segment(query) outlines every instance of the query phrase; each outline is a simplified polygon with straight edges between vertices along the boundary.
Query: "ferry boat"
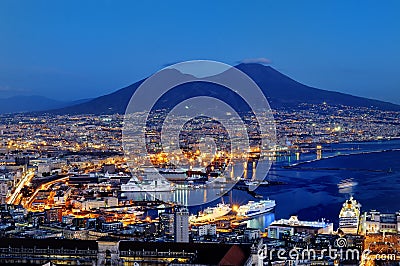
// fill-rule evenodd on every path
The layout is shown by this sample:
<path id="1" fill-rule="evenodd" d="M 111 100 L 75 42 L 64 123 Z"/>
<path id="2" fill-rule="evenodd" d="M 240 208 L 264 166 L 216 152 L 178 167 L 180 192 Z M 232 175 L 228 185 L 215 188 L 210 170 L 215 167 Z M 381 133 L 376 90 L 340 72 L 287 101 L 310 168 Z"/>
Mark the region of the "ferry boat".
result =
<path id="1" fill-rule="evenodd" d="M 135 176 L 128 181 L 128 183 L 124 184 L 121 185 L 121 191 L 124 192 L 170 192 L 174 190 L 174 188 L 169 182 L 162 180 L 155 180 L 139 181 L 137 177 Z"/>
<path id="2" fill-rule="evenodd" d="M 143 167 L 138 170 L 138 176 L 143 177 L 143 179 L 150 180 L 161 179 L 159 178 L 165 179 L 169 181 L 183 181 L 187 179 L 186 169 L 180 168 L 161 168 L 147 167 Z"/>
<path id="3" fill-rule="evenodd" d="M 182 181 L 187 179 L 187 170 L 182 168 L 162 168 L 164 169 L 160 169 L 159 172 L 162 176 L 168 180 L 173 181 Z"/>
<path id="4" fill-rule="evenodd" d="M 232 209 L 229 204 L 225 204 L 221 203 L 214 207 L 209 207 L 204 210 L 197 215 L 191 215 L 188 220 L 192 223 L 200 223 L 214 220 L 217 218 L 227 215 Z"/>
<path id="5" fill-rule="evenodd" d="M 251 186 L 268 186 L 269 184 L 270 183 L 266 180 L 245 180 L 244 183 L 245 185 L 250 187 Z"/>
<path id="6" fill-rule="evenodd" d="M 244 190 L 251 189 L 249 190 L 254 190 L 258 187 L 262 186 L 266 186 L 273 185 L 274 183 L 267 180 L 254 180 L 250 179 L 240 178 L 235 185 L 236 188 L 239 189 Z"/>
<path id="7" fill-rule="evenodd" d="M 341 210 L 339 214 L 339 228 L 343 233 L 348 234 L 357 234 L 360 222 L 360 212 L 361 204 L 356 201 L 353 197 L 350 197 L 350 199 L 346 201 L 343 205 Z"/>
<path id="8" fill-rule="evenodd" d="M 250 201 L 245 205 L 240 206 L 237 211 L 237 216 L 244 217 L 252 217 L 266 213 L 272 211 L 276 205 L 276 204 L 275 200 L 271 200 L 267 199 L 269 200 L 263 200 L 256 202 L 254 201 Z"/>

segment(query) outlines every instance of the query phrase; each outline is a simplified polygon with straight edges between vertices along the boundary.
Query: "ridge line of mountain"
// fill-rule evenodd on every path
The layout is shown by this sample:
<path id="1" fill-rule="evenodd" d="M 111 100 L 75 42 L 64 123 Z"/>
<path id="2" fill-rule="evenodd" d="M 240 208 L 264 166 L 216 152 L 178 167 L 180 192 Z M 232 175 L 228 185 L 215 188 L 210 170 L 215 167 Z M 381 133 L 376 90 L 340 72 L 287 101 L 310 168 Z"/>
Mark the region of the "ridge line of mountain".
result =
<path id="1" fill-rule="evenodd" d="M 285 108 L 296 108 L 301 104 L 322 104 L 324 101 L 330 105 L 340 105 L 356 107 L 365 107 L 391 111 L 400 111 L 400 105 L 388 102 L 356 96 L 340 92 L 324 90 L 305 85 L 283 74 L 271 67 L 255 63 L 243 63 L 236 66 L 236 68 L 242 71 L 255 81 L 266 96 L 272 109 Z M 48 108 L 48 110 L 39 111 L 40 113 L 61 114 L 93 114 L 97 115 L 108 114 L 124 114 L 131 97 L 135 91 L 145 79 L 143 79 L 109 94 L 103 95 L 84 102 L 60 108 Z"/>

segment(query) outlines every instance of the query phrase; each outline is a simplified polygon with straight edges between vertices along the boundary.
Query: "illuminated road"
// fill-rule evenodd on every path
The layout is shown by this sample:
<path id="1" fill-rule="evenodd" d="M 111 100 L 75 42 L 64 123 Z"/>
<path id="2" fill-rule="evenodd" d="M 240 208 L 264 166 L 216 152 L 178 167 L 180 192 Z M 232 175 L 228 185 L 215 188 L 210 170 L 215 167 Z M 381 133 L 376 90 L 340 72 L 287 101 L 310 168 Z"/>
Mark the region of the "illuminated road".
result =
<path id="1" fill-rule="evenodd" d="M 68 181 L 69 177 L 63 177 L 49 182 L 41 185 L 42 186 L 39 186 L 27 201 L 23 204 L 26 209 L 30 209 L 32 203 L 36 197 L 39 191 L 42 190 L 46 190 L 50 188 L 53 185 L 60 182 L 64 182 Z"/>
<path id="2" fill-rule="evenodd" d="M 34 176 L 34 171 L 28 170 L 28 171 L 23 177 L 18 184 L 15 189 L 11 196 L 7 199 L 7 204 L 14 204 L 16 200 L 17 199 L 19 198 L 22 188 L 26 185 L 30 183 Z"/>

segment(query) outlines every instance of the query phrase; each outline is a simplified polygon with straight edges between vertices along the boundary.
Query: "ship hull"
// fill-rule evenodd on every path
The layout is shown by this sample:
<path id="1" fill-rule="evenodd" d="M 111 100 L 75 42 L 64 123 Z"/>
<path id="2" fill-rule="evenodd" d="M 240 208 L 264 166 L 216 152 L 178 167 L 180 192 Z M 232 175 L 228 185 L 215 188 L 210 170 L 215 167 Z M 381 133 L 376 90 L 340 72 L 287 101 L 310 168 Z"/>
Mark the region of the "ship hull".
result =
<path id="1" fill-rule="evenodd" d="M 276 205 L 275 201 L 271 200 L 267 200 L 269 201 L 265 201 L 255 202 L 251 201 L 247 204 L 240 207 L 239 208 L 237 214 L 238 217 L 254 217 L 270 212 L 274 209 Z"/>
<path id="2" fill-rule="evenodd" d="M 170 192 L 174 190 L 170 189 L 162 188 L 161 189 L 145 188 L 140 189 L 138 188 L 127 189 L 129 188 L 125 189 L 121 189 L 121 192 Z"/>
<path id="3" fill-rule="evenodd" d="M 211 221 L 224 216 L 230 213 L 231 209 L 230 207 L 225 207 L 221 208 L 215 209 L 211 212 L 213 213 L 208 213 L 197 216 L 191 216 L 190 218 L 190 222 L 195 223 L 199 223 Z"/>
<path id="4" fill-rule="evenodd" d="M 251 217 L 255 217 L 269 212 L 273 211 L 275 207 L 271 207 L 267 208 L 264 210 L 257 212 L 244 215 L 237 215 L 240 216 Z"/>

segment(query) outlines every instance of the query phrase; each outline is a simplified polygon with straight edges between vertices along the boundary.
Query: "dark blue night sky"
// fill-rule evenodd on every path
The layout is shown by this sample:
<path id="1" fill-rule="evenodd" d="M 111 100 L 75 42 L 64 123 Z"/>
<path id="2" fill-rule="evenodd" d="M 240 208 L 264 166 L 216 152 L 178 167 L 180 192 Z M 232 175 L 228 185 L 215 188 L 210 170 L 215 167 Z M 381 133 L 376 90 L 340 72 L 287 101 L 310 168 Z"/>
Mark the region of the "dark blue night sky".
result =
<path id="1" fill-rule="evenodd" d="M 310 86 L 400 103 L 400 77 L 399 73 L 400 53 L 400 1 L 392 1 L 219 1 L 107 1 L 103 0 L 83 1 L 24 1 L 2 0 L 0 4 L 0 99 L 16 95 L 43 95 L 53 98 L 69 100 L 99 96 L 119 89 L 151 74 L 168 64 L 184 60 L 203 59 L 217 60 L 234 65 L 241 61 L 249 62 L 258 61 L 268 64 L 292 78 Z"/>

